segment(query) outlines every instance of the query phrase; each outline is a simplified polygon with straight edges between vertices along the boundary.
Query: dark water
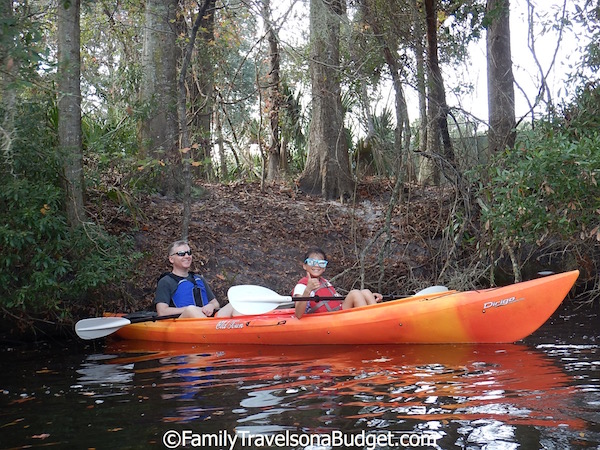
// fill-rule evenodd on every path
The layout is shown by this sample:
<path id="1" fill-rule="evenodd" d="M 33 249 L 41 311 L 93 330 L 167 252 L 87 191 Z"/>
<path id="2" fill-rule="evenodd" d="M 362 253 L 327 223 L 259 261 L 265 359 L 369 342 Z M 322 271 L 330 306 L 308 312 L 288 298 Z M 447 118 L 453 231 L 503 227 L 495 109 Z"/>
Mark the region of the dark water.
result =
<path id="1" fill-rule="evenodd" d="M 471 346 L 352 346 L 256 347 L 165 345 L 119 341 L 96 342 L 87 346 L 54 346 L 35 349 L 7 348 L 0 353 L 0 448 L 185 448 L 215 448 L 230 448 L 230 440 L 237 439 L 233 448 L 329 449 L 333 448 L 514 449 L 600 449 L 600 336 L 598 314 L 585 311 L 574 312 L 559 311 L 545 326 L 525 341 L 516 344 Z"/>

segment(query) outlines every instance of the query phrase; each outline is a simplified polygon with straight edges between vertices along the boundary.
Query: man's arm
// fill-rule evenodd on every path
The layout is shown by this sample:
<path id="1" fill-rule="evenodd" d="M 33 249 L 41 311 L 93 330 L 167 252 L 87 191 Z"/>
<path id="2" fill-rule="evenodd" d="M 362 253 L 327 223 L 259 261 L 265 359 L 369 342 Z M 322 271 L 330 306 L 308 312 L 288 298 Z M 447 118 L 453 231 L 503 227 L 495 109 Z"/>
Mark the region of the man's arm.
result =
<path id="1" fill-rule="evenodd" d="M 207 297 L 209 301 L 208 301 L 207 305 L 203 306 L 202 309 L 205 315 L 211 316 L 217 311 L 221 308 L 220 304 L 218 301 L 209 284 L 203 276 L 201 276 L 206 291 Z"/>
<path id="2" fill-rule="evenodd" d="M 185 308 L 180 308 L 169 306 L 167 303 L 159 302 L 157 303 L 156 304 L 156 308 L 157 314 L 160 316 L 169 315 L 182 314 Z"/>
<path id="3" fill-rule="evenodd" d="M 216 298 L 214 298 L 206 305 L 201 307 L 202 312 L 208 317 L 211 317 L 219 308 L 220 310 L 220 305 Z"/>

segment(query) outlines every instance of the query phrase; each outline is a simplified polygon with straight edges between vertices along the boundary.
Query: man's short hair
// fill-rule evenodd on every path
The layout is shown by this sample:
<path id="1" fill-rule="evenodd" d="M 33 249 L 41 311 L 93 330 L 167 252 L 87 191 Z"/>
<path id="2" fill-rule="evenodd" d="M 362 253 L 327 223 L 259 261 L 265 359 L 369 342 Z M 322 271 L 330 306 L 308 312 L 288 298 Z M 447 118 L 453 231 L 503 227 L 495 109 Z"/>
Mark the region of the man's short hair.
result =
<path id="1" fill-rule="evenodd" d="M 178 240 L 172 243 L 171 243 L 167 250 L 167 254 L 169 258 L 172 255 L 173 251 L 175 248 L 183 245 L 188 245 L 189 247 L 189 244 L 187 240 Z"/>

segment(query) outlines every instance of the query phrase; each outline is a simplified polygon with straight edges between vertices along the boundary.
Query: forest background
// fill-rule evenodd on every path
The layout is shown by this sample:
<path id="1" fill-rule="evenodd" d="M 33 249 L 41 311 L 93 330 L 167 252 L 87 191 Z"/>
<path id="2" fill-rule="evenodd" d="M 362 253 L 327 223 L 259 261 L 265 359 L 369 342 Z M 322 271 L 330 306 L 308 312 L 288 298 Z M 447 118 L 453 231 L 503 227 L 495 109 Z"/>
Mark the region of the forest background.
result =
<path id="1" fill-rule="evenodd" d="M 540 270 L 581 270 L 577 290 L 591 304 L 600 296 L 600 91 L 597 75 L 600 64 L 600 1 L 564 1 L 541 14 L 533 0 L 525 0 L 527 47 L 538 71 L 532 78 L 538 89 L 529 97 L 513 74 L 510 19 L 512 9 L 508 0 L 313 0 L 278 2 L 267 0 L 28 0 L 0 0 L 0 315 L 4 332 L 61 330 L 85 315 L 149 308 L 157 276 L 168 268 L 164 253 L 169 242 L 188 237 L 195 251 L 196 269 L 205 274 L 223 302 L 231 284 L 261 284 L 286 294 L 299 276 L 303 251 L 310 245 L 324 246 L 333 262 L 330 275 L 345 288 L 364 286 L 386 293 L 406 293 L 429 284 L 444 284 L 459 290 L 533 278 Z M 465 72 L 482 61 L 469 61 L 469 46 L 485 41 L 489 117 L 477 117 L 471 109 L 447 102 L 449 84 L 454 98 L 466 97 L 475 89 Z M 547 82 L 562 43 L 576 41 L 579 58 L 571 60 L 565 74 L 563 100 L 557 101 Z M 528 113 L 516 117 L 515 96 L 527 99 Z M 554 47 L 536 48 L 539 36 L 556 36 Z M 407 91 L 415 93 L 417 108 L 407 103 Z M 553 56 L 548 64 L 539 62 L 538 52 Z"/>

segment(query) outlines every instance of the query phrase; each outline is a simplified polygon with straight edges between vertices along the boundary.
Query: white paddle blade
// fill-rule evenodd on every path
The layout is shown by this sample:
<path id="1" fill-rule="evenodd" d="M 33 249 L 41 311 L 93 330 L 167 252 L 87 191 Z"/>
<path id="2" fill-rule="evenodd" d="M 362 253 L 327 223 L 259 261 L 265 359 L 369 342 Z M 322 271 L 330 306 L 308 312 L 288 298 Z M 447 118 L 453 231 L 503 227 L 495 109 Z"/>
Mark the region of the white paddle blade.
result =
<path id="1" fill-rule="evenodd" d="M 246 285 L 237 285 L 228 289 L 228 299 L 234 309 L 240 313 L 246 315 L 253 315 L 262 314 L 276 309 L 279 305 L 291 302 L 292 298 L 289 296 L 282 296 L 271 290 L 262 286 Z"/>
<path id="2" fill-rule="evenodd" d="M 75 328 L 76 334 L 81 338 L 85 340 L 89 340 L 103 337 L 115 332 L 124 326 L 131 324 L 131 321 L 122 317 L 101 317 L 99 318 L 94 318 L 84 319 L 77 322 Z"/>
<path id="3" fill-rule="evenodd" d="M 414 296 L 418 296 L 430 294 L 439 293 L 448 291 L 448 288 L 444 286 L 431 286 L 417 292 Z"/>

